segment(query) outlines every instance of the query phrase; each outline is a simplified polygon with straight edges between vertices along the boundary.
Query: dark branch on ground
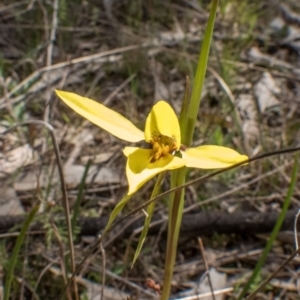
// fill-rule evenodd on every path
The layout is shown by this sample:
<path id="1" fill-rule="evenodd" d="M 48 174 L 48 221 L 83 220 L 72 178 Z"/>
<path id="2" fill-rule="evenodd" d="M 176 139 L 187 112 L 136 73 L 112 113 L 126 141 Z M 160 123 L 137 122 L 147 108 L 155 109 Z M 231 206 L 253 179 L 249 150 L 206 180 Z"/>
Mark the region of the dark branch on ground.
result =
<path id="1" fill-rule="evenodd" d="M 190 214 L 184 214 L 181 229 L 181 235 L 187 235 L 191 237 L 205 236 L 209 236 L 214 233 L 225 234 L 254 234 L 271 232 L 279 216 L 279 212 L 270 212 L 264 213 L 247 211 L 247 212 L 240 211 L 231 214 L 218 211 L 203 212 Z M 80 217 L 78 224 L 80 228 L 81 235 L 90 236 L 94 236 L 100 233 L 104 229 L 109 217 Z M 119 225 L 112 233 L 117 235 L 117 239 L 128 237 L 132 234 L 132 232 L 143 225 L 144 217 L 143 215 L 127 225 L 128 219 Z M 10 231 L 14 227 L 21 224 L 24 220 L 25 216 L 0 216 L 0 230 L 2 233 Z M 293 230 L 295 215 L 299 209 L 293 209 L 288 211 L 283 224 L 281 230 Z M 162 229 L 164 223 L 160 223 L 151 227 L 149 231 L 149 235 L 157 235 Z M 32 229 L 41 229 L 41 223 L 32 225 Z M 159 221 L 160 217 L 158 216 L 153 216 L 153 222 Z M 166 225 L 161 234 L 166 235 Z"/>

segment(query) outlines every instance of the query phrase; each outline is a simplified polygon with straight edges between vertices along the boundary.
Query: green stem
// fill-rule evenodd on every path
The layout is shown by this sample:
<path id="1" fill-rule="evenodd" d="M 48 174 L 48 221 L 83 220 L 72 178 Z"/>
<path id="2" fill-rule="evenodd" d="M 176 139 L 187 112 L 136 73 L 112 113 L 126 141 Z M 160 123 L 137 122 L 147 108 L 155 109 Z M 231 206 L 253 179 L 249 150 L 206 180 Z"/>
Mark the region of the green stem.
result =
<path id="1" fill-rule="evenodd" d="M 161 300 L 168 300 L 170 295 L 171 285 L 173 274 L 176 257 L 178 241 L 183 212 L 184 202 L 184 189 L 175 191 L 175 193 L 170 196 L 169 211 L 168 234 L 166 255 L 165 262 L 165 270 L 163 286 Z M 185 177 L 186 169 L 182 168 L 173 172 L 174 179 L 172 183 L 176 186 L 179 186 L 185 183 Z"/>
<path id="2" fill-rule="evenodd" d="M 10 292 L 14 271 L 16 265 L 19 252 L 24 239 L 27 231 L 33 219 L 39 208 L 39 204 L 35 205 L 24 222 L 21 228 L 22 228 L 20 233 L 17 238 L 9 264 L 6 278 L 4 291 L 4 295 L 3 300 L 8 300 L 10 296 Z"/>
<path id="3" fill-rule="evenodd" d="M 88 162 L 85 168 L 84 173 L 81 180 L 76 201 L 73 210 L 73 214 L 71 222 L 72 233 L 74 237 L 76 233 L 75 230 L 76 224 L 79 213 L 82 200 L 84 195 L 84 191 L 88 174 L 89 169 L 91 165 L 92 160 L 88 160 Z"/>
<path id="4" fill-rule="evenodd" d="M 201 98 L 202 90 L 204 83 L 207 66 L 209 54 L 210 47 L 212 38 L 217 8 L 218 6 L 218 0 L 213 0 L 209 17 L 201 48 L 199 59 L 196 72 L 194 81 L 188 115 L 187 124 L 187 133 L 186 131 L 187 136 L 185 138 L 186 142 L 186 146 L 190 146 L 193 138 L 194 131 L 199 109 Z"/>
<path id="5" fill-rule="evenodd" d="M 297 180 L 298 169 L 299 165 L 298 158 L 298 152 L 295 156 L 295 162 L 293 167 L 291 180 L 288 191 L 287 195 L 283 204 L 282 210 L 279 216 L 272 232 L 265 248 L 260 258 L 257 263 L 253 272 L 251 276 L 244 287 L 237 300 L 243 299 L 248 290 L 253 283 L 260 272 L 269 252 L 271 249 L 281 227 L 286 215 L 288 208 L 290 204 L 293 193 Z M 250 295 L 246 300 L 254 299 Z"/>

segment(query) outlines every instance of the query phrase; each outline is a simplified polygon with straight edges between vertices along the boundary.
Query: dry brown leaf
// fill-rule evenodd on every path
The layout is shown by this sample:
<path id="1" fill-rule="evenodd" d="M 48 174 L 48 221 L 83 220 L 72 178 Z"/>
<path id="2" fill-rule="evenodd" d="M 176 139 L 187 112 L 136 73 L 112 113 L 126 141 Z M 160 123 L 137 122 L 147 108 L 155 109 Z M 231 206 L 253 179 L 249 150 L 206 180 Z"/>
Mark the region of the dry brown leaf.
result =
<path id="1" fill-rule="evenodd" d="M 16 148 L 8 152 L 4 153 L 0 153 L 0 178 L 4 178 L 8 175 L 13 173 L 20 168 L 28 165 L 34 162 L 36 157 L 36 154 L 29 144 L 24 145 Z"/>
<path id="2" fill-rule="evenodd" d="M 272 107 L 279 106 L 280 103 L 277 97 L 278 96 L 279 96 L 281 91 L 271 74 L 269 72 L 265 72 L 261 78 L 258 82 L 254 87 L 254 94 L 257 100 L 258 106 L 261 113 L 265 113 L 268 109 Z"/>
<path id="3" fill-rule="evenodd" d="M 0 190 L 0 215 L 16 215 L 25 213 L 24 209 L 14 189 L 13 189 L 9 187 L 1 187 Z"/>
<path id="4" fill-rule="evenodd" d="M 29 172 L 23 172 L 18 175 L 14 183 L 14 189 L 17 191 L 28 191 L 37 189 L 38 187 L 42 188 L 47 186 L 49 183 L 49 174 L 50 172 L 49 167 L 44 167 L 41 172 L 38 170 L 32 170 Z M 86 180 L 86 184 L 90 184 L 92 183 L 100 185 L 118 184 L 122 183 L 123 174 L 116 169 L 102 167 L 100 168 L 94 165 L 89 168 L 89 173 Z M 85 170 L 85 166 L 79 165 L 67 165 L 64 169 L 65 181 L 68 188 L 73 188 L 77 187 L 80 183 Z M 54 172 L 53 179 L 50 185 L 55 185 L 59 182 L 59 178 L 57 168 Z"/>

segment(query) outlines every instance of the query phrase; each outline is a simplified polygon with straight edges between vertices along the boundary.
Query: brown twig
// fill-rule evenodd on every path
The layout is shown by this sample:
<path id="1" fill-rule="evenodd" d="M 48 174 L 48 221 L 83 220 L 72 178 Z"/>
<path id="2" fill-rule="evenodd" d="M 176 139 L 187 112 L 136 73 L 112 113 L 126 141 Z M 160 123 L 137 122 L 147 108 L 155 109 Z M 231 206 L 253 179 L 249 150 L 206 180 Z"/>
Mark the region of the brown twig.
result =
<path id="1" fill-rule="evenodd" d="M 184 213 L 186 213 L 194 210 L 194 209 L 204 205 L 206 205 L 215 201 L 229 196 L 258 182 L 267 178 L 268 177 L 273 175 L 290 166 L 295 162 L 291 161 L 289 161 L 285 163 L 284 163 L 280 166 L 278 168 L 272 169 L 269 171 L 260 175 L 249 181 L 238 185 L 235 187 L 229 190 L 222 193 L 220 193 L 202 201 L 198 201 L 184 209 Z"/>
<path id="2" fill-rule="evenodd" d="M 297 227 L 300 214 L 300 208 L 295 216 L 294 227 L 294 233 L 295 247 L 297 251 L 299 248 L 298 232 Z"/>
<path id="3" fill-rule="evenodd" d="M 102 257 L 102 287 L 100 296 L 100 300 L 104 300 L 104 296 L 105 282 L 105 278 L 106 262 L 105 249 L 103 247 L 102 241 L 99 245 Z"/>
<path id="4" fill-rule="evenodd" d="M 300 253 L 300 249 L 299 248 L 291 254 L 289 258 L 284 261 L 277 269 L 277 270 L 270 275 L 266 280 L 262 282 L 254 292 L 244 299 L 247 300 L 253 300 L 257 294 L 258 293 L 263 290 L 263 289 L 270 281 L 272 279 L 279 273 L 279 271 L 291 261 L 293 260 L 295 256 L 296 256 Z"/>
<path id="5" fill-rule="evenodd" d="M 52 60 L 53 48 L 56 36 L 56 31 L 58 23 L 58 0 L 54 0 L 53 3 L 53 7 L 52 24 L 49 37 L 49 42 L 47 47 L 47 51 L 46 66 L 51 66 L 52 64 Z M 50 107 L 50 101 L 52 93 L 49 86 L 46 93 L 46 106 L 44 116 L 44 120 L 45 122 L 49 122 Z M 49 79 L 49 72 L 48 74 L 48 81 Z"/>
<path id="6" fill-rule="evenodd" d="M 203 245 L 202 239 L 199 236 L 198 238 L 198 242 L 202 258 L 205 266 L 206 274 L 208 281 L 211 293 L 212 299 L 215 300 L 215 296 L 214 292 L 210 275 L 208 264 L 206 259 L 205 252 Z"/>
<path id="7" fill-rule="evenodd" d="M 60 263 L 62 272 L 62 276 L 64 281 L 65 286 L 67 282 L 67 273 L 65 265 L 65 258 L 63 246 L 62 242 L 61 237 L 57 228 L 55 224 L 53 223 L 51 223 L 52 228 L 56 237 L 58 241 L 60 256 Z M 67 297 L 69 300 L 73 300 L 72 299 L 69 289 L 67 289 L 66 295 L 67 293 Z"/>
<path id="8" fill-rule="evenodd" d="M 35 284 L 34 289 L 33 287 L 33 292 L 31 300 L 33 300 L 34 296 L 36 293 L 36 291 L 42 278 L 46 273 L 54 264 L 59 262 L 59 258 L 57 258 L 56 261 L 53 261 L 51 262 L 45 267 L 44 268 L 40 273 L 39 276 L 36 281 Z"/>

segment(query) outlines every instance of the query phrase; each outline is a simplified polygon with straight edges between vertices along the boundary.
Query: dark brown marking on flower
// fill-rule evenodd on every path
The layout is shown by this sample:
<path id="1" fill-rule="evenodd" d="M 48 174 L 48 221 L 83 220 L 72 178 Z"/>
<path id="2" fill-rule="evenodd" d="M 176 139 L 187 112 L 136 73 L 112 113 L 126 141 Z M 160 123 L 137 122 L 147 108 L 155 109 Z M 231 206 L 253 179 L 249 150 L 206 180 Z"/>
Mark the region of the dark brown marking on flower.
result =
<path id="1" fill-rule="evenodd" d="M 180 150 L 183 151 L 185 151 L 187 148 L 188 147 L 182 144 L 180 146 Z"/>

